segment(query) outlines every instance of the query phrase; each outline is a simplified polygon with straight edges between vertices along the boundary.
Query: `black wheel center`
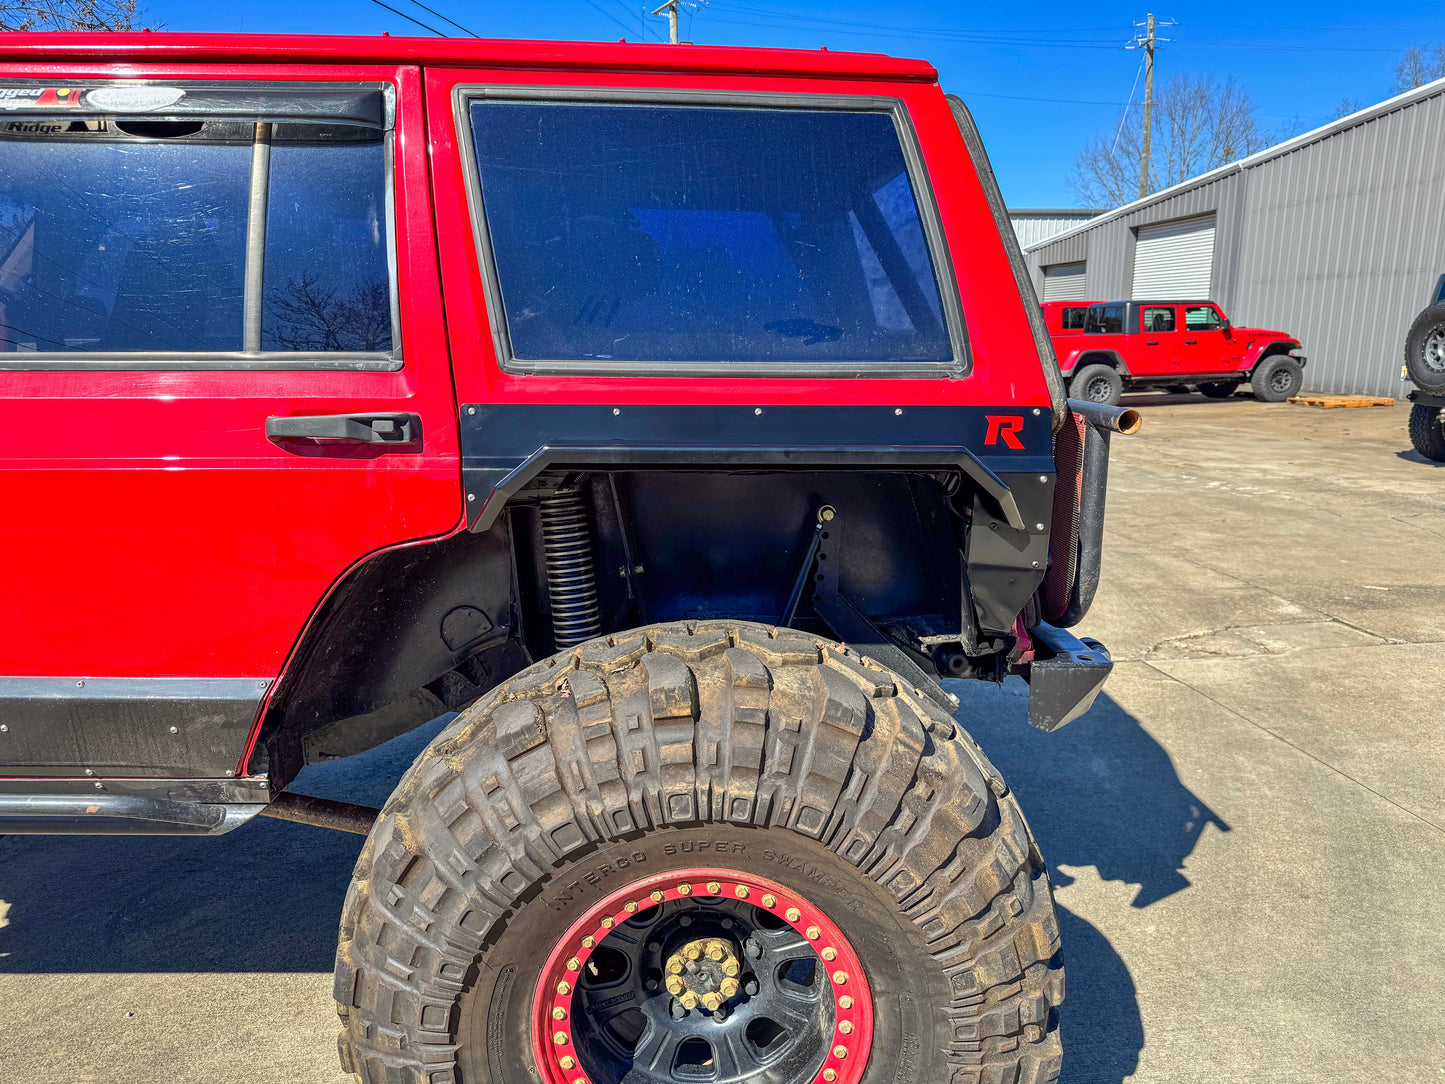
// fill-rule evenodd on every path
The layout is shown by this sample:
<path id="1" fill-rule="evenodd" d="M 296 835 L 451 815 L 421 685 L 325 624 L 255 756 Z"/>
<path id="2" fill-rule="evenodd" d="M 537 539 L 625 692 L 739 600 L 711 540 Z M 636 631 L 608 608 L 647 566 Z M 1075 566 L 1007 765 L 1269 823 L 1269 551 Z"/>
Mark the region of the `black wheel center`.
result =
<path id="1" fill-rule="evenodd" d="M 744 901 L 712 897 L 697 897 L 649 907 L 622 923 L 600 942 L 577 979 L 572 1023 L 575 1046 L 587 1079 L 595 1084 L 756 1084 L 801 1084 L 815 1079 L 828 1053 L 836 1015 L 827 970 L 810 942 L 775 916 Z"/>

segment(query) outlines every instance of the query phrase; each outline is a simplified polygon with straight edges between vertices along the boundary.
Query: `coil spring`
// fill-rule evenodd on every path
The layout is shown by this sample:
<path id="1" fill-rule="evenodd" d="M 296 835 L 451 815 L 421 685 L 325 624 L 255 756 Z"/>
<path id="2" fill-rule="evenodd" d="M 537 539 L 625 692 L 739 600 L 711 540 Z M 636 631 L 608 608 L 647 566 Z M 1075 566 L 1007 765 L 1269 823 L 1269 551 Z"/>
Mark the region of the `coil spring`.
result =
<path id="1" fill-rule="evenodd" d="M 566 492 L 544 498 L 540 504 L 544 565 L 550 601 L 555 644 L 559 650 L 578 645 L 600 634 L 601 623 L 587 510 L 579 492 Z"/>

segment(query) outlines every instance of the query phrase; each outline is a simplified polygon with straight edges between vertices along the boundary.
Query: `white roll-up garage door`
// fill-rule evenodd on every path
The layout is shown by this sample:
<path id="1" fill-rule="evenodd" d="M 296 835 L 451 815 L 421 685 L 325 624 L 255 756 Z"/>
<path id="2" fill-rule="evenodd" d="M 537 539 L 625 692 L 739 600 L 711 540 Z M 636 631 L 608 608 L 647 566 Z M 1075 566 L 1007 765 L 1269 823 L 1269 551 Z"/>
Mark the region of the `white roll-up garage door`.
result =
<path id="1" fill-rule="evenodd" d="M 1135 251 L 1132 298 L 1136 300 L 1183 300 L 1206 299 L 1211 296 L 1212 272 L 1216 219 L 1212 216 L 1138 227 Z"/>
<path id="2" fill-rule="evenodd" d="M 1043 301 L 1065 301 L 1086 299 L 1086 264 L 1082 262 L 1044 266 Z"/>

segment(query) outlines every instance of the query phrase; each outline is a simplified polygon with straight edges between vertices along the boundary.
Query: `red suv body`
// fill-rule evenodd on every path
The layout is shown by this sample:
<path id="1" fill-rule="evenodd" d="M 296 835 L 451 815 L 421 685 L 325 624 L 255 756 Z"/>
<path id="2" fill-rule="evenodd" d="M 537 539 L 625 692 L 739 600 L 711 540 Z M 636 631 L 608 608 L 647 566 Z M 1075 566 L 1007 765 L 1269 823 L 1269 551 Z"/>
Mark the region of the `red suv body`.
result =
<path id="1" fill-rule="evenodd" d="M 1120 390 L 1195 384 L 1207 394 L 1220 397 L 1230 394 L 1245 380 L 1252 380 L 1266 358 L 1289 358 L 1291 362 L 1274 362 L 1269 366 L 1273 379 L 1265 382 L 1263 398 L 1276 400 L 1298 391 L 1297 379 L 1292 390 L 1283 376 L 1295 376 L 1304 364 L 1299 342 L 1286 332 L 1233 326 L 1219 306 L 1211 301 L 1055 301 L 1042 304 L 1046 323 L 1062 373 L 1071 381 L 1070 392 L 1076 398 L 1115 403 Z"/>

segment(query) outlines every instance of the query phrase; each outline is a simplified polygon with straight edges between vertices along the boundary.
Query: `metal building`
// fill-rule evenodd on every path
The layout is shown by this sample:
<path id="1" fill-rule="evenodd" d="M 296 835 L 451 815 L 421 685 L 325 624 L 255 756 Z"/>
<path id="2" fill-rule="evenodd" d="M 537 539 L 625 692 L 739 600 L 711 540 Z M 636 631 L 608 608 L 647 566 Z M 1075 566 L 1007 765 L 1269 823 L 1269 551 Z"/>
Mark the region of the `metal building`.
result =
<path id="1" fill-rule="evenodd" d="M 1062 232 L 1071 229 L 1101 213 L 1101 209 L 1058 209 L 1010 208 L 1008 214 L 1021 247 L 1026 249 Z"/>
<path id="2" fill-rule="evenodd" d="M 1235 323 L 1288 331 L 1302 342 L 1307 357 L 1305 388 L 1320 391 L 1401 396 L 1409 387 L 1400 379 L 1404 335 L 1445 268 L 1445 80 L 1438 80 L 1109 213 L 1027 248 L 1028 262 L 1040 299 L 1213 298 Z"/>

